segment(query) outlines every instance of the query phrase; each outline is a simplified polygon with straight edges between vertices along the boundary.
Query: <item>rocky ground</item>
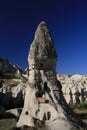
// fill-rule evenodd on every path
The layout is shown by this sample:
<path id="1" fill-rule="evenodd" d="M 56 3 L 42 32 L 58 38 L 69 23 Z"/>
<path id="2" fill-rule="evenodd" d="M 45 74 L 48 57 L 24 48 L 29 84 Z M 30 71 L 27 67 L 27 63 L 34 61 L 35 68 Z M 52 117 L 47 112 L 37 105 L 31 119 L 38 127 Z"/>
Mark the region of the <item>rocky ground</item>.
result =
<path id="1" fill-rule="evenodd" d="M 15 119 L 13 118 L 9 118 L 11 119 L 0 119 L 0 130 L 11 130 L 15 127 L 16 123 Z"/>
<path id="2" fill-rule="evenodd" d="M 17 122 L 15 118 L 11 118 L 3 119 L 4 118 L 0 119 L 0 130 L 14 130 L 15 126 Z M 83 119 L 83 122 L 84 120 L 87 124 L 87 109 L 79 109 L 75 108 L 74 112 L 75 110 L 75 114 L 76 112 L 78 116 L 82 119 Z M 71 130 L 80 130 L 78 129 L 74 127 L 73 126 Z M 44 128 L 41 128 L 41 130 L 46 130 L 45 126 Z"/>

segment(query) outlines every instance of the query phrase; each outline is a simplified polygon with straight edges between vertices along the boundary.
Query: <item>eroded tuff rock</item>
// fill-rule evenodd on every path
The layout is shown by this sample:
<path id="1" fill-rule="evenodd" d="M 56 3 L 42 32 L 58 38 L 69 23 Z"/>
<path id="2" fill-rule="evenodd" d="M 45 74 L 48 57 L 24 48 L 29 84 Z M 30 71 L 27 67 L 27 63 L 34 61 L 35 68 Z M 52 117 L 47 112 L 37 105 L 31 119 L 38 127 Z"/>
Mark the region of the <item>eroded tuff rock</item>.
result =
<path id="1" fill-rule="evenodd" d="M 11 85 L 5 86 L 0 89 L 0 108 L 3 107 L 6 109 L 9 109 L 18 107 L 22 107 L 23 105 L 25 94 L 25 84 L 24 83 L 20 83 L 20 84 L 13 86 L 15 85 Z"/>
<path id="2" fill-rule="evenodd" d="M 0 108 L 3 107 L 6 109 L 7 109 L 23 106 L 24 89 L 25 89 L 23 81 L 23 76 L 22 76 L 23 74 L 22 69 L 17 69 L 19 68 L 14 66 L 16 65 L 12 65 L 8 60 L 1 58 L 0 59 L 0 79 L 1 77 L 0 82 Z M 25 81 L 25 76 L 24 79 Z"/>
<path id="3" fill-rule="evenodd" d="M 11 64 L 9 60 L 5 58 L 0 58 L 0 78 L 4 78 L 2 79 L 6 78 L 10 79 L 8 78 L 21 78 L 24 73 L 25 75 L 25 72 L 17 65 L 15 65 Z"/>
<path id="4" fill-rule="evenodd" d="M 24 126 L 36 128 L 39 130 L 40 129 L 55 130 L 70 130 L 73 124 L 74 125 L 75 125 L 79 127 L 79 128 L 82 127 L 86 128 L 87 127 L 86 124 L 79 120 L 71 110 L 69 106 L 67 104 L 63 95 L 61 88 L 62 87 L 59 81 L 57 80 L 55 67 L 56 67 L 57 56 L 56 53 L 50 31 L 49 31 L 45 22 L 41 22 L 38 26 L 36 31 L 34 39 L 30 47 L 29 56 L 28 55 L 29 69 L 29 78 L 27 83 L 26 84 L 26 90 L 24 106 L 21 114 L 18 121 L 17 126 L 18 128 Z"/>
<path id="5" fill-rule="evenodd" d="M 39 70 L 46 69 L 44 70 L 48 69 L 55 70 L 57 57 L 55 49 L 54 50 L 53 40 L 51 36 L 51 34 L 47 27 L 46 23 L 45 22 L 41 22 L 43 23 L 39 24 L 37 30 L 36 29 L 34 40 L 31 45 L 29 54 L 28 58 L 29 64 L 29 68 L 31 69 L 35 68 L 35 69 Z"/>
<path id="6" fill-rule="evenodd" d="M 72 104 L 76 104 L 74 103 L 78 104 L 81 103 L 85 101 L 87 101 L 87 76 L 85 75 L 76 74 L 72 75 L 61 75 L 57 74 L 57 79 L 60 80 L 60 81 L 62 85 L 62 90 L 65 98 L 67 102 L 67 103 Z"/>
<path id="7" fill-rule="evenodd" d="M 22 103 L 23 105 L 22 101 L 23 102 L 24 92 L 25 87 L 24 86 L 24 82 L 28 81 L 27 80 L 27 77 L 25 71 L 24 71 L 17 65 L 13 65 L 8 59 L 4 58 L 0 58 L 0 108 L 3 107 L 7 109 L 17 107 L 21 105 L 21 106 L 24 106 L 20 104 Z"/>

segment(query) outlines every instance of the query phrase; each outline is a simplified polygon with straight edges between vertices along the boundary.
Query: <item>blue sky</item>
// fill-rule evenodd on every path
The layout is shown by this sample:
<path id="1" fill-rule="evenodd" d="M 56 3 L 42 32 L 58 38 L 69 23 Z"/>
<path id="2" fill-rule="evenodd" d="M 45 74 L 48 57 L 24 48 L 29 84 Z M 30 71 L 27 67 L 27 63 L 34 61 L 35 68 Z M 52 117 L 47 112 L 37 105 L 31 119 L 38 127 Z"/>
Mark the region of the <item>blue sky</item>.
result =
<path id="1" fill-rule="evenodd" d="M 9 59 L 13 64 L 17 64 L 23 68 L 25 68 L 28 66 L 27 59 L 28 54 L 30 45 L 32 42 L 34 37 L 34 33 L 36 29 L 38 24 L 42 21 L 46 22 L 52 34 L 54 40 L 54 44 L 58 55 L 57 67 L 57 71 L 64 74 L 78 74 L 76 73 L 83 74 L 87 74 L 87 57 L 86 59 L 87 53 L 87 4 L 86 0 L 42 0 L 44 1 L 38 0 L 7 0 L 2 0 L 4 1 L 0 1 L 0 57 L 5 57 Z"/>

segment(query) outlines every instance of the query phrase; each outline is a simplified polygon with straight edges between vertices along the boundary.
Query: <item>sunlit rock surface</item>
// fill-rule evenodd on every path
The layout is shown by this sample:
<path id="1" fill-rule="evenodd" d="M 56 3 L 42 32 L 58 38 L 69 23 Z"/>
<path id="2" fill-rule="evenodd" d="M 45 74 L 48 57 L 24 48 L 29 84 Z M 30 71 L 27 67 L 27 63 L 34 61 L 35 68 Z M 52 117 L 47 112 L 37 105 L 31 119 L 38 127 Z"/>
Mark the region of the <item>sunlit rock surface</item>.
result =
<path id="1" fill-rule="evenodd" d="M 45 130 L 45 128 L 48 130 L 70 130 L 73 124 L 74 125 L 80 126 L 83 125 L 83 127 L 86 127 L 85 123 L 84 123 L 77 118 L 76 118 L 74 114 L 71 110 L 69 106 L 66 102 L 62 92 L 62 87 L 60 83 L 57 79 L 56 72 L 56 64 L 57 58 L 56 51 L 55 51 L 53 39 L 52 40 L 51 34 L 45 22 L 41 22 L 38 26 L 36 30 L 34 39 L 30 47 L 29 56 L 28 54 L 29 70 L 29 76 L 28 81 L 25 86 L 26 86 L 25 100 L 23 109 L 18 121 L 17 126 L 19 128 L 25 126 L 34 128 L 41 129 Z M 79 121 L 79 125 L 78 123 Z"/>
<path id="2" fill-rule="evenodd" d="M 62 90 L 65 98 L 67 102 L 67 103 L 71 104 L 71 103 L 75 104 L 76 102 L 78 104 L 83 102 L 86 101 L 87 101 L 87 76 L 85 75 L 76 74 L 74 75 L 63 75 L 57 74 L 57 79 L 60 80 L 60 81 L 62 85 Z"/>

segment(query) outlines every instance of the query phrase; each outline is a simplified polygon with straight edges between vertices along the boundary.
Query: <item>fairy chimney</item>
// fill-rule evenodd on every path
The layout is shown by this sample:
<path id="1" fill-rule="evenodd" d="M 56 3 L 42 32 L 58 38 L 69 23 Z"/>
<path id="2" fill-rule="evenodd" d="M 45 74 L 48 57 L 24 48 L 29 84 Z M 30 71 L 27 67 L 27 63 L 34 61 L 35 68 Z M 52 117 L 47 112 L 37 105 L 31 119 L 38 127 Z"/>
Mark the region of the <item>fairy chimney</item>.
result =
<path id="1" fill-rule="evenodd" d="M 35 120 L 39 120 L 41 122 L 44 122 L 47 127 L 47 130 L 70 130 L 70 128 L 73 126 L 71 125 L 77 123 L 77 127 L 80 124 L 80 126 L 84 124 L 83 122 L 82 122 L 78 119 L 75 120 L 75 117 L 76 118 L 68 105 L 65 100 L 63 96 L 62 89 L 60 82 L 57 80 L 56 73 L 56 65 L 57 57 L 52 38 L 50 31 L 49 31 L 45 22 L 41 22 L 38 26 L 36 30 L 34 39 L 30 47 L 29 56 L 28 54 L 29 70 L 29 78 L 27 83 L 26 84 L 26 91 L 24 105 L 23 109 L 18 122 L 17 125 L 17 127 L 27 126 L 30 127 L 37 128 L 37 130 L 41 129 L 42 128 L 44 127 L 43 123 L 42 124 L 41 128 L 35 122 Z M 45 99 L 45 101 L 38 100 L 39 96 L 40 97 Z"/>
<path id="2" fill-rule="evenodd" d="M 36 32 L 35 31 L 35 36 L 33 41 L 30 47 L 29 56 L 28 55 L 29 68 L 32 69 L 34 68 L 39 70 L 43 69 L 41 70 L 45 69 L 44 70 L 48 69 L 55 70 L 57 57 L 56 52 L 54 48 L 54 43 L 52 38 L 51 35 L 50 31 L 49 31 L 47 26 L 45 22 L 41 22 L 38 26 Z"/>

